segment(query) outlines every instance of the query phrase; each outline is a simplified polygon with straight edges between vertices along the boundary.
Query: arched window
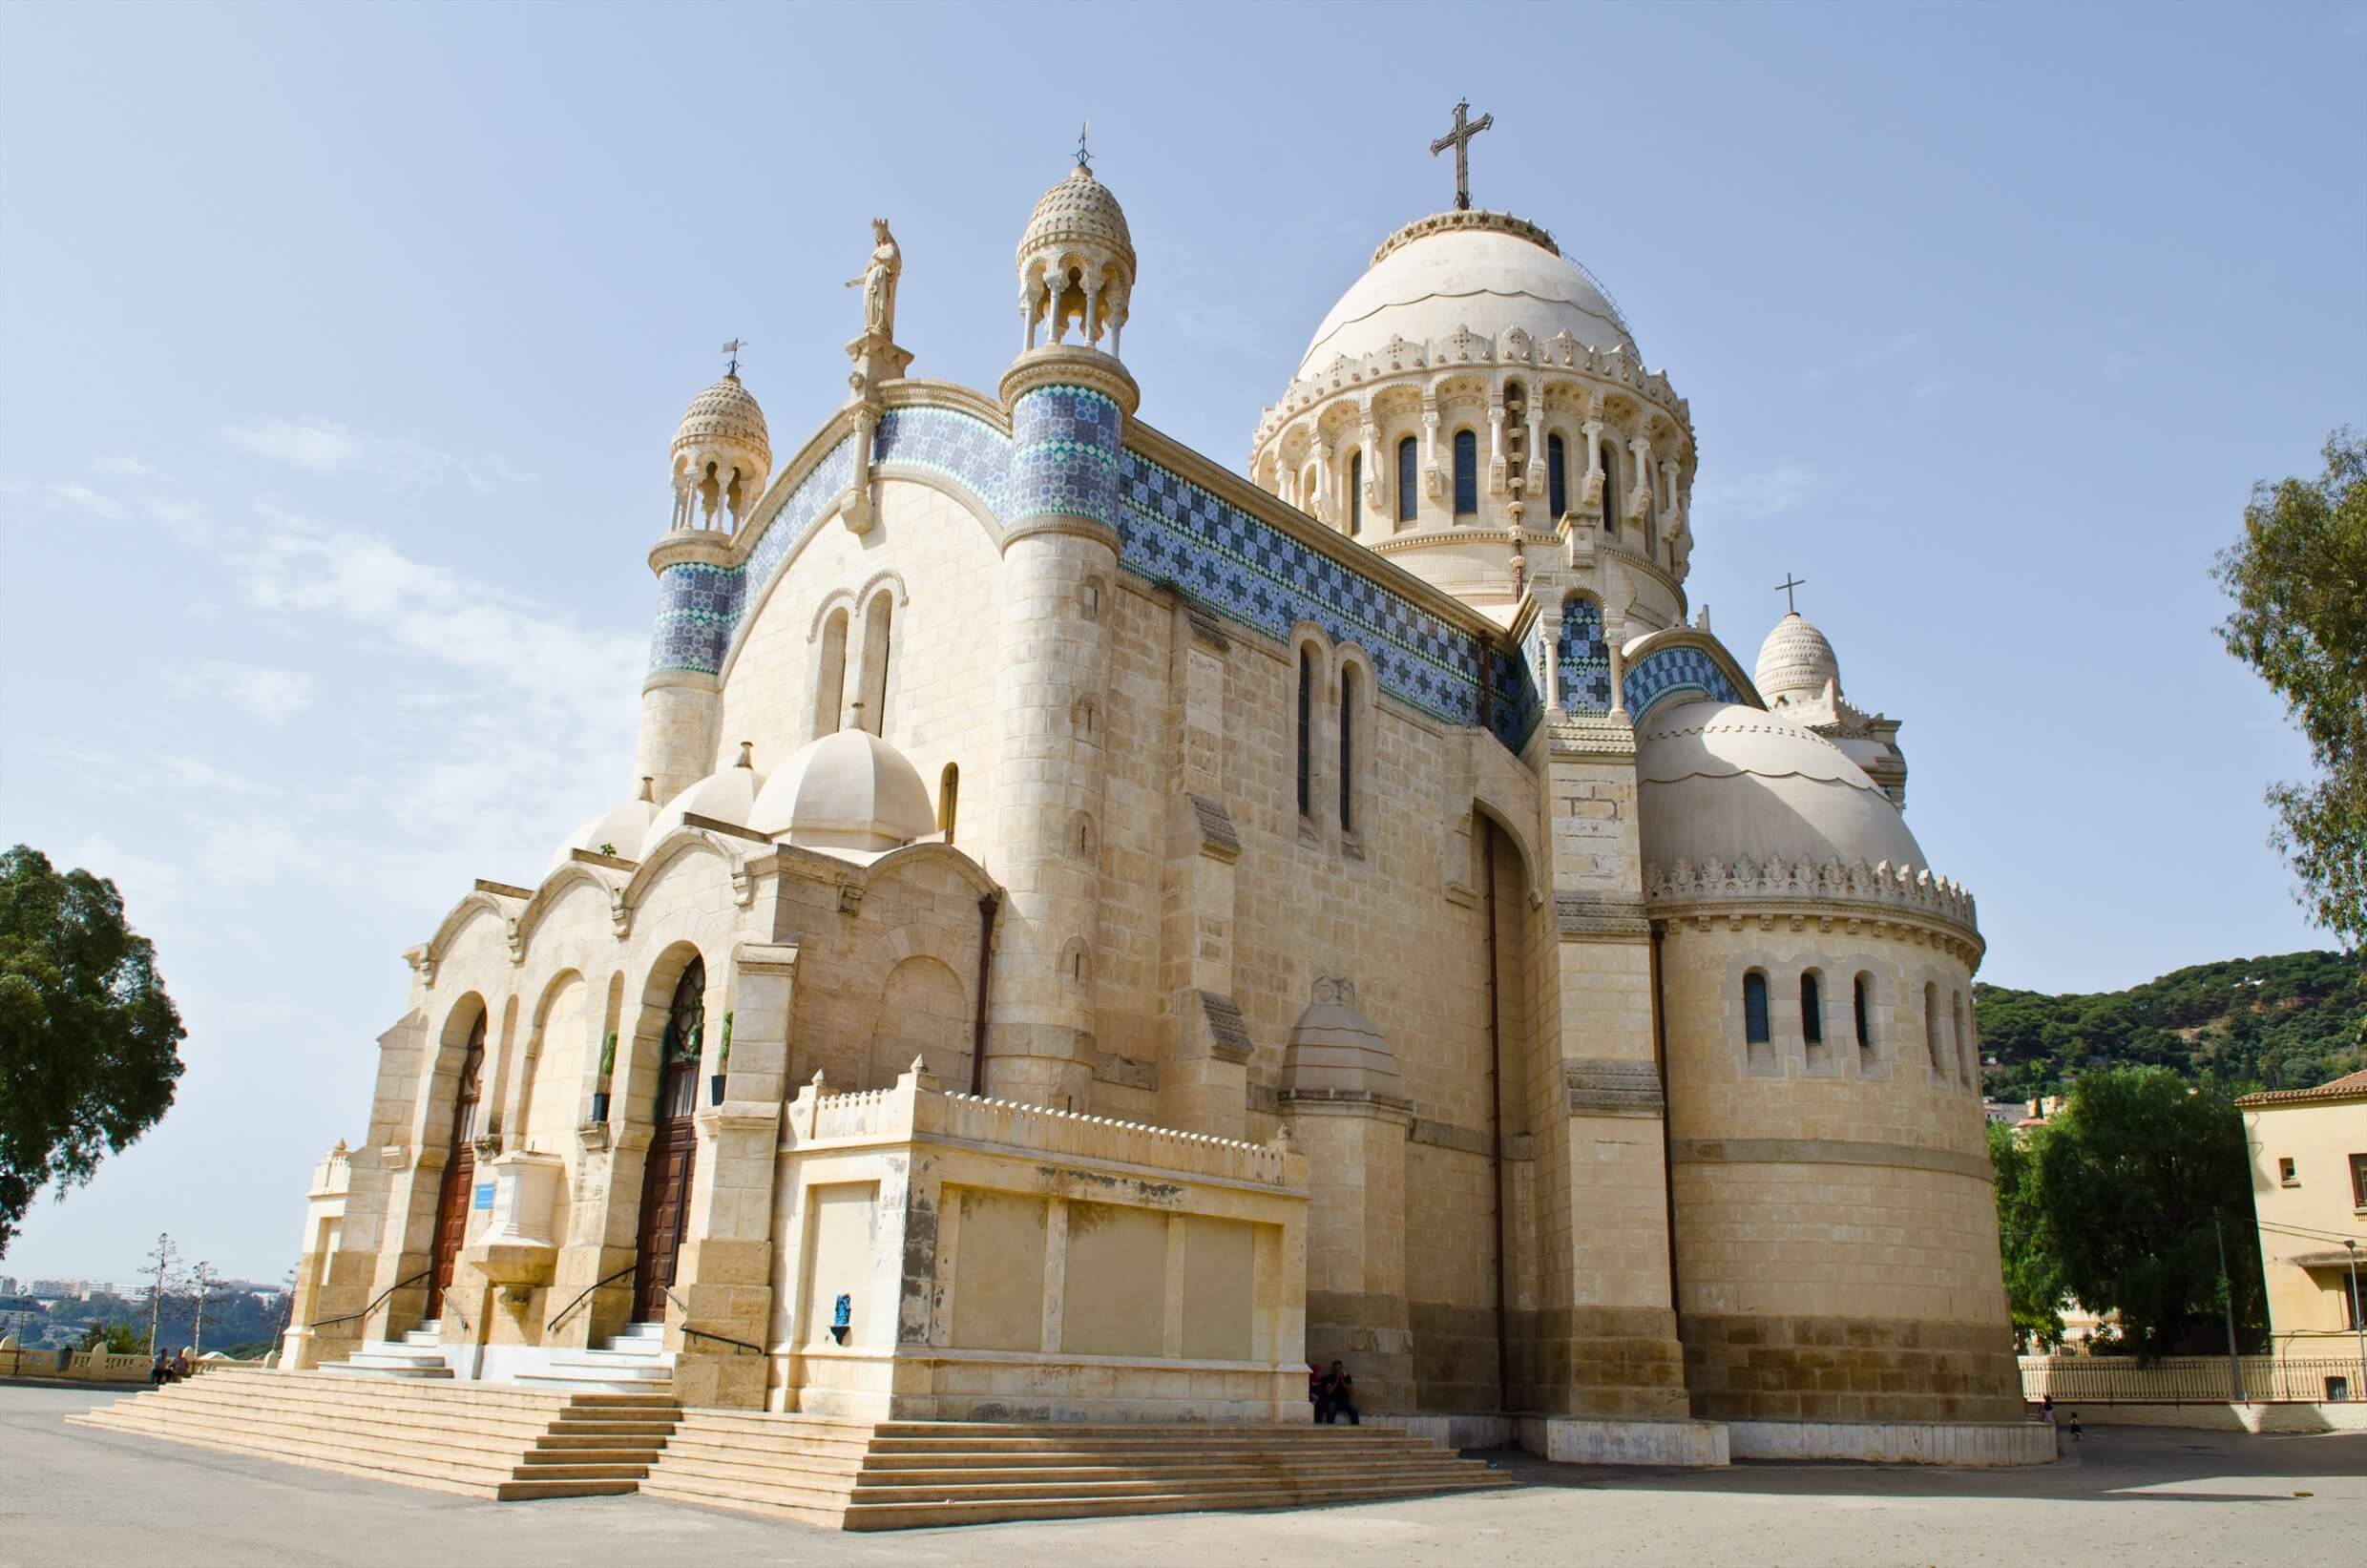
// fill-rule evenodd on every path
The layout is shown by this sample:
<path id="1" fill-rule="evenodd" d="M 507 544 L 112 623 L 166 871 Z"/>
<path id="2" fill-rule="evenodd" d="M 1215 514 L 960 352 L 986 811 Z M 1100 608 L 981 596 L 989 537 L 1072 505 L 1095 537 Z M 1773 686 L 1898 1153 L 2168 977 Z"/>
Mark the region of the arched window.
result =
<path id="1" fill-rule="evenodd" d="M 1548 505 L 1549 521 L 1558 522 L 1568 510 L 1566 451 L 1562 437 L 1557 434 L 1547 436 Z"/>
<path id="2" fill-rule="evenodd" d="M 1805 972 L 1800 978 L 1800 998 L 1804 1041 L 1809 1046 L 1822 1048 L 1824 1036 L 1821 989 L 1817 975 L 1812 972 Z"/>
<path id="3" fill-rule="evenodd" d="M 1862 972 L 1855 976 L 1854 987 L 1854 1002 L 1856 1043 L 1861 1054 L 1861 1062 L 1871 1062 L 1875 1056 L 1874 1035 L 1871 1022 L 1872 999 L 1872 976 Z"/>
<path id="4" fill-rule="evenodd" d="M 824 622 L 818 663 L 813 734 L 818 738 L 835 733 L 841 727 L 845 694 L 845 682 L 849 617 L 846 608 L 832 610 Z"/>
<path id="5" fill-rule="evenodd" d="M 1954 992 L 1952 995 L 1951 1021 L 1960 1084 L 1968 1089 L 1974 1081 L 1970 1050 L 1965 1024 L 1965 1013 L 1961 992 Z"/>
<path id="6" fill-rule="evenodd" d="M 1927 982 L 1923 989 L 1924 1010 L 1927 1038 L 1927 1049 L 1932 1072 L 1945 1076 L 1946 1068 L 1940 1031 L 1938 992 L 1936 984 Z"/>
<path id="7" fill-rule="evenodd" d="M 938 826 L 949 846 L 954 843 L 958 801 L 959 780 L 957 763 L 948 763 L 942 770 L 937 813 Z"/>
<path id="8" fill-rule="evenodd" d="M 1418 493 L 1418 443 L 1414 436 L 1406 436 L 1397 445 L 1395 516 L 1399 524 L 1412 523 L 1416 519 Z"/>
<path id="9" fill-rule="evenodd" d="M 662 1045 L 657 1116 L 660 1120 L 691 1115 L 694 1109 L 696 1073 L 702 1048 L 704 971 L 702 959 L 693 957 L 678 982 L 669 1006 Z"/>
<path id="10" fill-rule="evenodd" d="M 1754 970 L 1745 974 L 1743 988 L 1747 1044 L 1763 1045 L 1770 1041 L 1768 985 L 1766 975 Z"/>
<path id="11" fill-rule="evenodd" d="M 1453 439 L 1454 487 L 1454 514 L 1458 519 L 1475 515 L 1477 511 L 1477 442 L 1475 431 L 1464 429 L 1456 432 Z"/>
<path id="12" fill-rule="evenodd" d="M 1602 445 L 1601 455 L 1603 479 L 1602 500 L 1603 528 L 1606 534 L 1617 536 L 1620 527 L 1620 491 L 1618 478 L 1617 443 L 1605 440 Z"/>
<path id="13" fill-rule="evenodd" d="M 1302 818 L 1311 816 L 1310 773 L 1310 739 L 1312 708 L 1312 662 L 1310 650 L 1303 645 L 1299 653 L 1296 761 L 1296 791 L 1298 811 Z"/>
<path id="14" fill-rule="evenodd" d="M 1351 451 L 1348 479 L 1349 490 L 1348 517 L 1348 532 L 1351 536 L 1360 533 L 1362 515 L 1362 491 L 1363 484 L 1361 449 Z"/>
<path id="15" fill-rule="evenodd" d="M 892 611 L 892 592 L 884 591 L 875 595 L 867 610 L 862 657 L 863 665 L 861 726 L 875 735 L 885 736 Z"/>
<path id="16" fill-rule="evenodd" d="M 1339 820 L 1342 832 L 1352 832 L 1354 827 L 1352 803 L 1354 718 L 1357 700 L 1357 673 L 1352 666 L 1343 668 L 1341 676 L 1339 713 Z"/>

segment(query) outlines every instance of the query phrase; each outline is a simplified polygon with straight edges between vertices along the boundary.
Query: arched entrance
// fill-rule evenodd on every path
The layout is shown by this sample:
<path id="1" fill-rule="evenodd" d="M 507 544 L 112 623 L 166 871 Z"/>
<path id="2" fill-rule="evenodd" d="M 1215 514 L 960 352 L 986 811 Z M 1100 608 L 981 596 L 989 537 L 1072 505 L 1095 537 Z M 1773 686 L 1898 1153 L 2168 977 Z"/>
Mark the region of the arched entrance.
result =
<path id="1" fill-rule="evenodd" d="M 468 1037 L 453 1111 L 449 1153 L 442 1175 L 437 1202 L 429 1286 L 424 1316 L 429 1323 L 440 1320 L 444 1295 L 450 1283 L 466 1231 L 474 1174 L 474 1139 L 476 1135 L 481 1070 L 485 1053 L 488 1014 L 481 1007 Z"/>
<path id="2" fill-rule="evenodd" d="M 678 982 L 669 1008 L 662 1039 L 653 1137 L 644 1167 L 639 1228 L 634 1319 L 642 1323 L 663 1320 L 667 1287 L 674 1282 L 679 1252 L 686 1226 L 696 1150 L 696 1135 L 692 1118 L 702 1035 L 704 974 L 702 961 L 693 957 Z"/>

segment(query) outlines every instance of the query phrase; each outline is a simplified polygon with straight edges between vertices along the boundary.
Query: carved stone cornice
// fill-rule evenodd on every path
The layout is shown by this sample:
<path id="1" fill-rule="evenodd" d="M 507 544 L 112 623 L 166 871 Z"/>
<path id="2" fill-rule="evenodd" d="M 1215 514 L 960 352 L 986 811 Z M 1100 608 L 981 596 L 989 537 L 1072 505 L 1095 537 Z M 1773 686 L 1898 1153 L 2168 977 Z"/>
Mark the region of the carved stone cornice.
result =
<path id="1" fill-rule="evenodd" d="M 1560 938 L 1564 941 L 1646 941 L 1651 928 L 1641 895 L 1556 892 L 1554 901 Z"/>
<path id="2" fill-rule="evenodd" d="M 1572 1113 L 1659 1118 L 1665 1113 L 1665 1101 L 1658 1072 L 1651 1061 L 1610 1058 L 1567 1058 L 1562 1064 L 1567 1107 Z"/>
<path id="3" fill-rule="evenodd" d="M 1238 862 L 1241 852 L 1241 842 L 1237 830 L 1223 803 L 1205 796 L 1187 793 L 1186 798 L 1191 807 L 1200 837 L 1199 853 L 1226 864 Z"/>
<path id="4" fill-rule="evenodd" d="M 1624 713 L 1573 715 L 1548 709 L 1542 726 L 1550 757 L 1566 759 L 1614 757 L 1633 759 L 1638 751 L 1635 729 Z"/>
<path id="5" fill-rule="evenodd" d="M 1920 945 L 1949 946 L 1971 967 L 1977 967 L 1986 947 L 1978 930 L 1974 897 L 1959 884 L 1911 868 L 1830 862 L 1821 867 L 1771 858 L 1758 863 L 1746 855 L 1729 864 L 1713 860 L 1699 868 L 1682 861 L 1673 868 L 1647 865 L 1644 880 L 1647 909 L 1654 921 L 1686 922 L 1701 930 L 1717 921 L 1738 930 L 1747 919 L 1769 930 L 1779 921 L 1797 931 L 1813 922 L 1821 931 L 1839 926 L 1852 935 L 1871 927 L 1875 934 L 1898 934 Z"/>

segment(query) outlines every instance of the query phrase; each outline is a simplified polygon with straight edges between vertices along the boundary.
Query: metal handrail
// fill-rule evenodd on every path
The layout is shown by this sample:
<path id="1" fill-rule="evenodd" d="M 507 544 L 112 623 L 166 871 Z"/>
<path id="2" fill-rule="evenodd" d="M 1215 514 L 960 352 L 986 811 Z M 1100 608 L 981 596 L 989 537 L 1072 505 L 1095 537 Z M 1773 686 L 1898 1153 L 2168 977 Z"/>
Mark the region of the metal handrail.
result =
<path id="1" fill-rule="evenodd" d="M 397 1290 L 429 1278 L 433 1271 L 431 1266 L 390 1286 L 363 1308 L 358 1311 L 309 1323 L 308 1328 L 314 1329 L 339 1323 L 366 1317 L 373 1311 Z"/>
<path id="2" fill-rule="evenodd" d="M 685 1336 L 716 1341 L 763 1356 L 768 1353 L 761 1347 L 691 1327 L 686 1321 L 680 1329 Z M 687 1320 L 689 1312 L 687 1305 L 668 1286 L 663 1291 L 669 1302 L 681 1308 Z"/>
<path id="3" fill-rule="evenodd" d="M 562 1310 L 548 1321 L 544 1328 L 546 1333 L 555 1329 L 559 1325 L 597 1291 L 637 1271 L 639 1265 L 638 1261 L 587 1287 Z"/>

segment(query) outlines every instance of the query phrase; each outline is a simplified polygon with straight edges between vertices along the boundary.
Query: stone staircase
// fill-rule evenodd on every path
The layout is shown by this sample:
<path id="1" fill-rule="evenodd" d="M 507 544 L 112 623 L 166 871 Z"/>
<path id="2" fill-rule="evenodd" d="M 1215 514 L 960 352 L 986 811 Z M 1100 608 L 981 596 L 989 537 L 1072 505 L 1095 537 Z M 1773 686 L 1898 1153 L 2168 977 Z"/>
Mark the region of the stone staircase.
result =
<path id="1" fill-rule="evenodd" d="M 644 1495 L 850 1530 L 876 1530 L 1002 1521 L 1288 1507 L 1509 1487 L 1511 1478 L 1397 1430 L 1378 1427 L 1081 1425 L 834 1421 L 811 1417 L 704 1410 L 685 1411 L 639 1489 Z"/>
<path id="2" fill-rule="evenodd" d="M 662 1323 L 646 1322 L 628 1325 L 624 1331 L 609 1339 L 604 1348 L 588 1348 L 554 1361 L 548 1368 L 517 1374 L 519 1387 L 561 1391 L 626 1393 L 669 1391 L 674 1355 L 663 1345 L 664 1328 Z"/>
<path id="3" fill-rule="evenodd" d="M 657 1460 L 679 1415 L 675 1400 L 661 1392 L 546 1391 L 490 1387 L 397 1373 L 381 1376 L 217 1367 L 188 1380 L 68 1417 L 75 1424 L 274 1459 L 379 1480 L 502 1500 L 616 1495 L 633 1493 Z"/>
<path id="4" fill-rule="evenodd" d="M 401 1342 L 388 1341 L 367 1342 L 346 1361 L 325 1365 L 321 1369 L 337 1376 L 386 1379 L 451 1379 L 454 1375 L 441 1349 L 440 1323 L 429 1322 L 406 1334 Z"/>

